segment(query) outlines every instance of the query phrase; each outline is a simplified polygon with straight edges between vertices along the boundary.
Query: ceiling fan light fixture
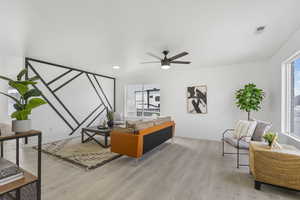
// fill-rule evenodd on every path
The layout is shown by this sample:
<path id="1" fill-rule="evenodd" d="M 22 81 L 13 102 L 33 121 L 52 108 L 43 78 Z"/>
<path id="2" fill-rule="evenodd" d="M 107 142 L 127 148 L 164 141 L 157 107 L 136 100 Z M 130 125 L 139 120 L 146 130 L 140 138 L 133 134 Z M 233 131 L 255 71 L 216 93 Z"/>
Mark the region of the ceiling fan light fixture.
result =
<path id="1" fill-rule="evenodd" d="M 167 70 L 171 68 L 170 65 L 163 65 L 162 64 L 161 69 L 166 70 Z"/>
<path id="2" fill-rule="evenodd" d="M 183 57 L 189 54 L 185 51 L 175 55 L 171 57 L 168 57 L 168 55 L 169 51 L 166 50 L 162 52 L 164 56 L 164 57 L 160 58 L 162 57 L 156 56 L 157 55 L 151 53 L 147 53 L 148 55 L 157 59 L 156 61 L 144 62 L 142 64 L 159 63 L 161 63 L 161 69 L 166 70 L 170 69 L 172 67 L 169 65 L 174 64 L 188 64 L 192 63 L 190 61 L 186 61 L 178 60 L 178 59 Z"/>
<path id="3" fill-rule="evenodd" d="M 116 70 L 120 69 L 120 66 L 114 65 L 116 66 L 111 67 Z"/>

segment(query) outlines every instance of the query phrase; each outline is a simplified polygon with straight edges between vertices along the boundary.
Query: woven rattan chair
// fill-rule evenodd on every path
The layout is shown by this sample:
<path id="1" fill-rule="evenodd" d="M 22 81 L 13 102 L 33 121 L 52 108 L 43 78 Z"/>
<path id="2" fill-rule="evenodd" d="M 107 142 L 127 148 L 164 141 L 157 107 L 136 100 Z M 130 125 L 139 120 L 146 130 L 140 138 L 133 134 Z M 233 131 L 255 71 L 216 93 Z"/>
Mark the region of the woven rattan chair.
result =
<path id="1" fill-rule="evenodd" d="M 271 123 L 257 120 L 257 124 L 254 132 L 252 136 L 250 137 L 245 137 L 235 138 L 233 134 L 234 129 L 227 129 L 223 132 L 222 137 L 222 156 L 224 156 L 227 154 L 232 155 L 236 155 L 237 157 L 237 169 L 241 166 L 250 166 L 247 164 L 241 164 L 240 161 L 240 155 L 247 155 L 250 153 L 248 152 L 244 152 L 249 150 L 249 145 L 250 141 L 263 141 L 263 136 L 266 132 L 270 130 L 271 126 Z M 225 152 L 225 143 L 226 143 L 235 148 L 237 152 Z"/>
<path id="2" fill-rule="evenodd" d="M 254 177 L 255 181 L 255 188 L 259 190 L 263 183 L 279 186 L 300 191 L 300 150 L 293 146 L 282 144 L 280 149 L 272 149 L 266 144 L 255 142 L 251 142 L 250 147 L 250 168 L 251 172 Z"/>

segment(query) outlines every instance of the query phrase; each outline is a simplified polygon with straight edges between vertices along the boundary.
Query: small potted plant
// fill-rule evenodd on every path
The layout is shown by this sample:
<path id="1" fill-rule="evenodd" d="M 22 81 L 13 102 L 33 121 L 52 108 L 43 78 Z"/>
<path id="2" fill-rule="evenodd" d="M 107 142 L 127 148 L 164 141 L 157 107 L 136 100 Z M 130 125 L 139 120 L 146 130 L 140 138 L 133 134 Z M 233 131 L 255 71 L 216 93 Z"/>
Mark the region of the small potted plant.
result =
<path id="1" fill-rule="evenodd" d="M 276 141 L 277 135 L 278 134 L 271 132 L 266 133 L 263 137 L 264 139 L 268 144 L 270 148 L 272 144 L 275 139 Z"/>
<path id="2" fill-rule="evenodd" d="M 0 91 L 0 94 L 4 95 L 10 98 L 15 102 L 14 107 L 16 111 L 11 114 L 11 118 L 16 120 L 12 120 L 12 131 L 17 133 L 21 132 L 25 132 L 31 130 L 31 121 L 28 116 L 31 114 L 32 109 L 36 108 L 47 103 L 42 99 L 37 97 L 41 96 L 41 92 L 36 88 L 31 88 L 29 87 L 37 84 L 38 77 L 29 78 L 29 79 L 24 78 L 27 73 L 27 69 L 22 69 L 20 73 L 17 75 L 16 80 L 3 76 L 0 76 L 0 79 L 7 81 L 9 86 L 17 90 L 20 96 L 19 98 L 10 95 Z"/>
<path id="3" fill-rule="evenodd" d="M 110 110 L 108 110 L 107 113 L 107 121 L 108 119 L 107 124 L 110 129 L 111 128 L 113 127 L 114 123 L 114 112 Z"/>

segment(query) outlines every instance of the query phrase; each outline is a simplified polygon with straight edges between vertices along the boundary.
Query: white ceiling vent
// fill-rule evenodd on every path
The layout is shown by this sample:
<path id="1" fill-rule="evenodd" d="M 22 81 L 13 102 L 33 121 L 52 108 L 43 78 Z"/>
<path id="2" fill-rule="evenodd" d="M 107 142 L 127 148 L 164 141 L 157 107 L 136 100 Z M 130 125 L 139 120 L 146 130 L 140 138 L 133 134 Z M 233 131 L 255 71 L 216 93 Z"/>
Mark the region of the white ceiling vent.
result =
<path id="1" fill-rule="evenodd" d="M 260 34 L 264 32 L 266 28 L 266 26 L 258 26 L 256 29 L 255 33 Z"/>

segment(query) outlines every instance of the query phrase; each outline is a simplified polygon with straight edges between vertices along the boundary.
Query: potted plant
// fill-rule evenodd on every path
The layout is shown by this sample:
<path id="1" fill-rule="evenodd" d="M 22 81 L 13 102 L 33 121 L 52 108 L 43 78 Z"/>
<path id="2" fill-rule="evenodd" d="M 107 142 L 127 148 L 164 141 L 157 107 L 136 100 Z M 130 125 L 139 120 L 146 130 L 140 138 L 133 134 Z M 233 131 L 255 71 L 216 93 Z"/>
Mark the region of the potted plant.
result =
<path id="1" fill-rule="evenodd" d="M 253 111 L 259 111 L 261 108 L 261 104 L 264 98 L 264 91 L 261 89 L 257 88 L 255 84 L 251 83 L 248 84 L 244 86 L 245 87 L 236 91 L 236 104 L 238 108 L 247 112 L 248 114 L 248 120 L 250 120 L 250 112 Z"/>
<path id="2" fill-rule="evenodd" d="M 42 99 L 37 97 L 41 96 L 41 92 L 35 88 L 30 88 L 30 86 L 37 84 L 36 80 L 40 79 L 36 76 L 32 78 L 26 79 L 25 76 L 27 73 L 27 69 L 22 69 L 18 75 L 17 74 L 16 80 L 3 76 L 0 76 L 0 79 L 7 81 L 9 86 L 17 90 L 20 96 L 19 98 L 10 95 L 0 91 L 0 94 L 4 95 L 10 98 L 15 102 L 14 107 L 16 111 L 11 114 L 11 118 L 16 120 L 12 120 L 12 131 L 17 133 L 21 132 L 25 132 L 31 130 L 31 120 L 28 118 L 31 113 L 32 109 L 36 108 L 47 103 Z"/>
<path id="3" fill-rule="evenodd" d="M 270 133 L 266 133 L 263 137 L 264 139 L 268 144 L 270 148 L 274 140 L 276 140 L 277 136 L 277 134 L 272 132 L 268 132 Z"/>
<path id="4" fill-rule="evenodd" d="M 114 112 L 110 110 L 108 110 L 107 113 L 107 121 L 108 119 L 107 123 L 108 127 L 112 128 L 114 124 Z"/>

